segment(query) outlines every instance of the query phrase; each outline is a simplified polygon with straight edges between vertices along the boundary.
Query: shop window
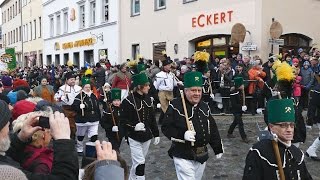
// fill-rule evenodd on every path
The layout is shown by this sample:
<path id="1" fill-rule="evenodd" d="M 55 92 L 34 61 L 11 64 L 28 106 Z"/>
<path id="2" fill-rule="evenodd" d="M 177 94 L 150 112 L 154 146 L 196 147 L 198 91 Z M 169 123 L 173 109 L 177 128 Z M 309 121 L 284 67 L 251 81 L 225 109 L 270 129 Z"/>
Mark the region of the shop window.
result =
<path id="1" fill-rule="evenodd" d="M 68 11 L 64 12 L 64 21 L 63 19 L 64 23 L 64 33 L 67 33 L 68 31 L 68 12 L 66 12 Z"/>
<path id="2" fill-rule="evenodd" d="M 134 16 L 140 15 L 140 0 L 131 0 L 131 15 Z"/>
<path id="3" fill-rule="evenodd" d="M 310 44 L 311 38 L 302 34 L 292 33 L 290 34 L 286 34 L 281 36 L 280 39 L 284 39 L 284 45 L 279 47 L 279 51 L 281 52 L 285 52 L 290 51 L 295 55 L 298 55 L 298 49 L 301 48 L 306 51 L 309 51 L 311 47 L 310 48 Z"/>
<path id="4" fill-rule="evenodd" d="M 183 0 L 183 4 L 193 2 L 198 0 Z"/>
<path id="5" fill-rule="evenodd" d="M 226 45 L 226 38 L 224 37 L 220 37 L 218 38 L 213 38 L 213 45 L 216 46 Z"/>
<path id="6" fill-rule="evenodd" d="M 103 14 L 102 17 L 103 15 L 102 20 L 104 22 L 108 22 L 109 20 L 109 0 L 103 0 L 103 4 L 102 9 L 103 7 L 102 12 Z"/>
<path id="7" fill-rule="evenodd" d="M 166 0 L 154 0 L 155 4 L 155 10 L 159 10 L 167 8 L 166 7 Z"/>
<path id="8" fill-rule="evenodd" d="M 137 58 L 138 54 L 140 54 L 140 45 L 138 44 L 133 44 L 132 47 L 132 58 L 135 59 Z"/>

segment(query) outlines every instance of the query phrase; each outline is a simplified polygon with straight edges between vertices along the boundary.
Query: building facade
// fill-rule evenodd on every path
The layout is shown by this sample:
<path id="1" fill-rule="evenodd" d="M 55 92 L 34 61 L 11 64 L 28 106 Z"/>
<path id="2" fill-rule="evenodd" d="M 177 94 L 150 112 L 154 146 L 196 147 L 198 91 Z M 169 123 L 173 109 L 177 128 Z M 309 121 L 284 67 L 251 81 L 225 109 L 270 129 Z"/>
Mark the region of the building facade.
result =
<path id="1" fill-rule="evenodd" d="M 4 0 L 0 6 L 2 14 L 2 35 L 3 47 L 6 48 L 15 48 L 17 63 L 17 65 L 21 67 L 23 66 L 23 62 L 22 57 L 23 49 L 21 31 L 21 20 L 22 18 L 21 13 L 21 9 L 22 1 L 20 0 Z"/>
<path id="2" fill-rule="evenodd" d="M 312 44 L 319 43 L 318 27 L 320 27 L 320 22 L 313 21 L 309 21 L 310 17 L 319 17 L 320 13 L 317 9 L 319 9 L 320 2 L 311 0 L 284 0 L 280 1 L 272 0 L 265 1 L 261 0 L 233 0 L 219 1 L 215 0 L 211 1 L 199 0 L 178 0 L 174 1 L 164 0 L 152 0 L 148 1 L 134 0 L 130 0 L 130 3 L 121 1 L 121 45 L 120 52 L 122 61 L 128 58 L 136 58 L 139 53 L 146 58 L 156 60 L 161 59 L 161 53 L 164 49 L 170 57 L 174 59 L 181 59 L 184 57 L 189 57 L 197 50 L 205 50 L 210 53 L 213 57 L 229 57 L 233 54 L 240 53 L 254 55 L 258 55 L 265 60 L 270 52 L 279 53 L 277 52 L 292 49 L 296 50 L 300 47 L 308 50 Z M 273 21 L 277 21 L 281 23 L 283 28 L 283 32 L 280 38 L 285 40 L 283 45 L 269 43 L 270 35 L 270 27 Z M 243 43 L 231 44 L 231 29 L 235 23 L 241 23 L 245 26 L 247 33 Z"/>
<path id="3" fill-rule="evenodd" d="M 120 36 L 119 31 L 119 24 L 118 20 L 119 16 L 119 0 L 79 0 L 75 1 L 55 0 L 44 0 L 43 7 L 43 20 L 44 47 L 43 51 L 44 57 L 44 64 L 52 64 L 56 65 L 61 64 L 66 64 L 70 60 L 75 65 L 82 67 L 87 63 L 90 64 L 94 64 L 100 61 L 100 60 L 109 59 L 112 64 L 116 64 L 119 60 L 119 50 L 120 46 L 119 42 Z"/>
<path id="4" fill-rule="evenodd" d="M 42 0 L 22 0 L 22 25 L 23 47 L 23 65 L 26 66 L 30 67 L 34 65 L 41 66 L 42 66 L 42 50 L 43 46 L 42 29 Z"/>

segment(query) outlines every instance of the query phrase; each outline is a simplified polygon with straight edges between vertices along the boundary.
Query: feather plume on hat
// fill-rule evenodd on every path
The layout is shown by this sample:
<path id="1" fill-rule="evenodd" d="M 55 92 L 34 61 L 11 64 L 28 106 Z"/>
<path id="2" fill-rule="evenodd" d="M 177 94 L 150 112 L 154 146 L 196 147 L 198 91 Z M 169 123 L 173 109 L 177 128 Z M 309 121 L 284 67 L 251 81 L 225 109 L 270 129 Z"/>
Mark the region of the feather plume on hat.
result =
<path id="1" fill-rule="evenodd" d="M 196 51 L 194 54 L 195 63 L 194 63 L 196 67 L 197 71 L 201 72 L 202 73 L 206 73 L 204 72 L 208 71 L 208 66 L 207 64 L 209 61 L 210 54 L 204 51 Z"/>
<path id="2" fill-rule="evenodd" d="M 273 67 L 275 71 L 276 79 L 276 86 L 278 90 L 281 94 L 282 98 L 290 98 L 292 93 L 292 85 L 294 81 L 295 77 L 294 73 L 294 69 L 286 62 L 279 63 L 278 60 L 273 64 L 277 66 Z"/>
<path id="3" fill-rule="evenodd" d="M 136 66 L 137 66 L 138 62 L 138 60 L 129 60 L 131 61 L 127 62 L 127 66 L 130 68 L 132 68 Z"/>
<path id="4" fill-rule="evenodd" d="M 90 68 L 85 71 L 85 76 L 92 75 L 93 73 L 92 68 L 91 70 Z"/>

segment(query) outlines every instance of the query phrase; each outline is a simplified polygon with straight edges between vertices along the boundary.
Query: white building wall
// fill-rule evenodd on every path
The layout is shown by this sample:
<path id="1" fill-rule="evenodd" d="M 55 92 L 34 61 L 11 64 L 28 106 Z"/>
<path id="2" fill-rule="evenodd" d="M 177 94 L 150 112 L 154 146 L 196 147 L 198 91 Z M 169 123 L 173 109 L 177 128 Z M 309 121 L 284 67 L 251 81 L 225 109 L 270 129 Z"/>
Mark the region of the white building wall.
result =
<path id="1" fill-rule="evenodd" d="M 99 49 L 108 49 L 108 58 L 112 64 L 118 64 L 119 48 L 118 13 L 119 7 L 118 0 L 109 0 L 109 22 L 102 22 L 102 15 L 103 7 L 102 0 L 96 0 L 96 14 L 95 25 L 90 26 L 90 0 L 76 1 L 54 0 L 45 1 L 43 5 L 43 14 L 44 22 L 43 20 L 44 32 L 44 64 L 47 64 L 47 55 L 52 55 L 52 63 L 54 61 L 56 53 L 60 55 L 60 64 L 63 64 L 64 53 L 69 53 L 69 59 L 73 61 L 73 53 L 79 52 L 80 66 L 84 67 L 84 51 L 89 50 L 94 50 L 94 59 L 95 63 L 99 61 Z M 75 47 L 68 49 L 62 49 L 62 43 L 73 42 L 89 38 L 94 38 L 96 42 L 95 44 L 89 46 Z M 53 15 L 55 27 L 56 25 L 56 12 L 58 12 L 61 11 L 61 35 L 56 35 L 56 26 L 55 29 L 54 36 L 50 38 L 50 15 Z M 80 25 L 79 4 L 83 3 L 85 4 L 85 28 L 79 29 Z M 63 33 L 63 10 L 68 12 L 68 33 Z M 71 21 L 70 16 L 73 9 L 75 10 L 75 20 Z M 59 43 L 60 47 L 60 51 L 55 49 L 55 43 Z M 100 38 L 96 38 L 100 35 Z"/>

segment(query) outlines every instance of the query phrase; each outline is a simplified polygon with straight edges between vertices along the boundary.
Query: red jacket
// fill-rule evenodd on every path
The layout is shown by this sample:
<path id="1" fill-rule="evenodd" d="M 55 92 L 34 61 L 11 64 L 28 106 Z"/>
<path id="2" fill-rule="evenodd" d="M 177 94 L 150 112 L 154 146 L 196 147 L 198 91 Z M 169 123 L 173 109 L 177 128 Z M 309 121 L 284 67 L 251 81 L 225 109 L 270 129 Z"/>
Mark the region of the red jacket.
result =
<path id="1" fill-rule="evenodd" d="M 125 75 L 124 74 L 124 78 L 121 78 L 116 74 L 113 80 L 112 84 L 112 88 L 128 89 L 130 88 L 131 84 L 131 78 Z"/>
<path id="2" fill-rule="evenodd" d="M 263 80 L 261 79 L 264 78 L 266 75 L 267 74 L 263 71 L 254 67 L 252 68 L 248 71 L 249 79 L 252 80 L 257 80 L 257 82 L 250 82 L 249 85 L 248 89 L 249 93 L 249 94 L 253 94 L 255 92 L 256 88 L 257 85 L 261 90 L 263 88 L 264 84 Z"/>

